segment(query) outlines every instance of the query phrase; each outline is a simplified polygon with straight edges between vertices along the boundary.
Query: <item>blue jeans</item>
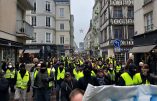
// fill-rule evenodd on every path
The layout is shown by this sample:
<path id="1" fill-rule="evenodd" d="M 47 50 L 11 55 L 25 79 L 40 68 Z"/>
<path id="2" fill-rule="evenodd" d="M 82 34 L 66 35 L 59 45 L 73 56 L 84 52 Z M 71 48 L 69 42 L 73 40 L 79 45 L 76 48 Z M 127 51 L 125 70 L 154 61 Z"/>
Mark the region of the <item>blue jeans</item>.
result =
<path id="1" fill-rule="evenodd" d="M 37 101 L 50 101 L 51 93 L 51 89 L 41 88 L 40 88 L 36 90 L 37 92 L 36 91 L 37 97 Z"/>

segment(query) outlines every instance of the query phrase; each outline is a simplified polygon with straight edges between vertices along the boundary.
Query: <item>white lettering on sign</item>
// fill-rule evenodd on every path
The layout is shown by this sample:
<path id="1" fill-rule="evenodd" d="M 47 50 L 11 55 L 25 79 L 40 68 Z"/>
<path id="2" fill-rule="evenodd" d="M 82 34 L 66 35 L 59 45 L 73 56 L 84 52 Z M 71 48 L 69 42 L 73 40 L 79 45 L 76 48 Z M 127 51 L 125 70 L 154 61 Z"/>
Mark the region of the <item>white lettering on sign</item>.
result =
<path id="1" fill-rule="evenodd" d="M 133 5 L 134 4 L 133 0 L 110 0 L 111 5 Z"/>
<path id="2" fill-rule="evenodd" d="M 133 24 L 134 22 L 134 20 L 132 19 L 111 19 L 111 24 L 121 24 L 119 25 L 124 24 Z"/>

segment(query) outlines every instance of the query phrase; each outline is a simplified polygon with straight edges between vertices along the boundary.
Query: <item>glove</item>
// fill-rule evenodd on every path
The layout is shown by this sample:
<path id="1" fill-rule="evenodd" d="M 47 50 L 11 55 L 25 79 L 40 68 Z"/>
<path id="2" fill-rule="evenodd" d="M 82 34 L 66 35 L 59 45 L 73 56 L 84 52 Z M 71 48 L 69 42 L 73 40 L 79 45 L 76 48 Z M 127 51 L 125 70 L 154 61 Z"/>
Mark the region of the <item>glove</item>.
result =
<path id="1" fill-rule="evenodd" d="M 27 89 L 27 92 L 30 92 L 30 85 Z"/>

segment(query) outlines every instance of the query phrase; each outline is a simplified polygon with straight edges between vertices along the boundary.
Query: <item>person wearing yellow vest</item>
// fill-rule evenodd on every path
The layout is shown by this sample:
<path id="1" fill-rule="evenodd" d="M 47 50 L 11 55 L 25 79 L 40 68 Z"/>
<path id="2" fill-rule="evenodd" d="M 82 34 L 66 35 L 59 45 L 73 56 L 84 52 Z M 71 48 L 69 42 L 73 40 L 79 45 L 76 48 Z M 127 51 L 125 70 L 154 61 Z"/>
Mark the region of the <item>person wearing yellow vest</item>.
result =
<path id="1" fill-rule="evenodd" d="M 77 64 L 76 68 L 73 69 L 73 74 L 76 80 L 78 80 L 83 77 L 84 77 L 83 71 L 82 71 L 80 66 L 78 65 Z"/>
<path id="2" fill-rule="evenodd" d="M 30 91 L 31 81 L 31 77 L 29 71 L 28 72 L 25 68 L 25 64 L 23 62 L 20 66 L 20 69 L 17 74 L 16 81 L 16 87 L 15 96 L 14 97 L 15 101 L 19 101 L 20 99 L 21 96 L 22 98 L 23 99 L 21 100 L 26 101 L 26 93 Z"/>
<path id="3" fill-rule="evenodd" d="M 97 72 L 97 76 L 96 77 L 98 81 L 100 86 L 103 85 L 110 85 L 111 83 L 110 77 L 109 76 L 107 72 L 102 69 L 98 69 Z"/>
<path id="4" fill-rule="evenodd" d="M 96 77 L 91 76 L 91 73 L 92 69 L 90 65 L 89 67 L 89 62 L 85 62 L 83 70 L 84 77 L 80 78 L 78 81 L 78 87 L 83 90 L 85 91 L 87 87 L 88 84 L 91 84 L 95 86 L 99 86 L 99 83 Z"/>
<path id="5" fill-rule="evenodd" d="M 112 57 L 109 57 L 108 59 L 108 63 L 111 64 L 113 64 L 113 67 L 117 66 L 116 65 L 116 59 Z"/>
<path id="6" fill-rule="evenodd" d="M 119 79 L 122 72 L 122 64 L 119 62 L 118 61 L 116 66 L 115 67 L 116 78 L 115 76 L 116 85 L 118 83 L 118 79 Z"/>
<path id="7" fill-rule="evenodd" d="M 149 68 L 148 64 L 143 64 L 142 69 L 141 67 L 141 72 L 140 73 L 136 73 L 134 77 L 134 81 L 136 85 L 145 84 L 149 85 L 150 84 L 154 84 L 154 82 L 155 80 L 151 77 L 149 72 Z"/>
<path id="8" fill-rule="evenodd" d="M 115 76 L 115 71 L 113 67 L 113 64 L 109 64 L 108 70 L 108 74 L 111 80 L 111 84 L 115 84 L 115 78 L 116 74 Z"/>
<path id="9" fill-rule="evenodd" d="M 63 81 L 65 77 L 65 73 L 66 71 L 64 65 L 64 64 L 62 61 L 56 69 L 55 73 L 56 87 L 56 100 L 59 101 L 59 93 L 60 95 L 59 91 L 60 93 L 60 88 L 61 84 Z"/>
<path id="10" fill-rule="evenodd" d="M 55 80 L 54 79 L 54 76 L 51 70 L 52 69 L 50 69 L 46 67 L 46 63 L 44 62 L 45 63 L 41 63 L 41 65 L 40 70 L 35 72 L 34 77 L 35 78 L 34 81 L 34 86 L 38 87 L 36 89 L 36 94 L 37 98 L 36 101 L 50 101 L 51 92 L 52 88 L 51 90 L 52 86 L 51 81 Z"/>
<path id="11" fill-rule="evenodd" d="M 15 80 L 16 74 L 17 74 L 15 69 L 12 64 L 13 63 L 9 63 L 6 70 L 5 71 L 5 75 L 4 76 L 9 82 L 9 87 L 11 92 L 14 93 L 15 91 L 14 87 L 15 85 Z"/>
<path id="12" fill-rule="evenodd" d="M 121 74 L 119 81 L 119 84 L 117 85 L 122 86 L 131 86 L 135 85 L 134 81 L 134 77 L 136 73 L 136 66 L 133 64 L 131 64 L 127 67 L 130 67 L 127 69 L 129 70 Z"/>
<path id="13" fill-rule="evenodd" d="M 100 69 L 103 69 L 104 67 L 103 63 L 100 59 L 98 62 L 98 67 L 96 68 Z"/>
<path id="14" fill-rule="evenodd" d="M 36 92 L 36 88 L 38 88 L 34 85 L 34 81 L 36 76 L 40 69 L 41 65 L 39 62 L 36 66 L 35 64 L 34 70 L 32 72 L 31 78 L 32 82 L 32 86 L 33 90 L 32 88 L 33 92 L 33 96 L 32 94 L 33 100 L 34 101 L 36 101 L 37 96 Z"/>
<path id="15" fill-rule="evenodd" d="M 118 61 L 116 66 L 115 70 L 116 68 L 116 70 L 117 75 L 120 71 L 122 67 L 122 66 Z"/>

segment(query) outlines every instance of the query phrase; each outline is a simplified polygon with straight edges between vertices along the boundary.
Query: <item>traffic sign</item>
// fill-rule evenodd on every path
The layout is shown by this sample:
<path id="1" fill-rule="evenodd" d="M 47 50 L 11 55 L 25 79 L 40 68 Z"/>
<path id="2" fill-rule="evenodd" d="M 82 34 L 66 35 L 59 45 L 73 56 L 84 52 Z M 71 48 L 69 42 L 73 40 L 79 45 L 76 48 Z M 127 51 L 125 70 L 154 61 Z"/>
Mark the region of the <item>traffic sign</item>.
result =
<path id="1" fill-rule="evenodd" d="M 121 41 L 119 39 L 115 39 L 117 40 L 114 40 L 113 44 L 115 48 L 120 48 L 121 44 Z"/>

